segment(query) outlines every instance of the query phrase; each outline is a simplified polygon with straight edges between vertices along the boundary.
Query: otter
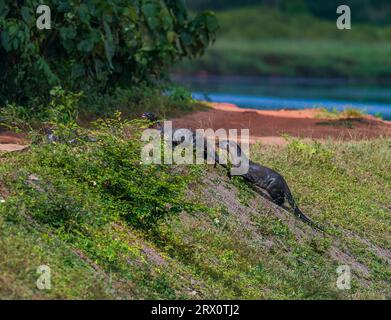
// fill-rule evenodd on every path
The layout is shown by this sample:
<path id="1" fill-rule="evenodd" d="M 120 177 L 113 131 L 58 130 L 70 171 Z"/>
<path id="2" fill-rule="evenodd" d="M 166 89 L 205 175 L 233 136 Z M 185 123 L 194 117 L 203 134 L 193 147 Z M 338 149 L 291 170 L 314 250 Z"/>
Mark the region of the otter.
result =
<path id="1" fill-rule="evenodd" d="M 157 122 L 158 122 L 158 118 L 154 113 L 150 112 L 146 112 L 141 115 L 141 119 L 147 120 L 154 123 Z M 160 125 L 160 122 L 159 123 Z"/>
<path id="2" fill-rule="evenodd" d="M 156 115 L 152 112 L 146 112 L 141 115 L 141 119 L 147 120 L 154 124 L 150 127 L 160 131 L 160 136 L 164 136 L 164 128 L 163 126 Z M 180 141 L 173 140 L 172 143 L 172 147 L 174 148 L 178 146 L 179 144 L 183 142 L 183 141 L 184 140 Z M 196 137 L 196 136 L 194 132 L 192 132 L 192 143 L 195 147 Z M 172 132 L 172 136 L 174 136 L 176 131 L 181 129 L 176 129 Z"/>
<path id="3" fill-rule="evenodd" d="M 323 232 L 323 229 L 318 226 L 301 211 L 297 205 L 293 197 L 289 187 L 286 181 L 281 174 L 271 169 L 254 162 L 248 159 L 249 169 L 247 173 L 241 175 L 244 179 L 259 188 L 266 190 L 275 204 L 282 207 L 286 200 L 293 210 L 293 212 L 299 219 L 317 229 Z M 230 153 L 231 147 L 236 148 L 237 155 L 241 157 L 246 155 L 242 154 L 242 150 L 236 142 L 227 140 L 219 142 L 219 147 L 226 150 Z M 140 117 L 154 123 L 154 127 L 161 132 L 162 136 L 164 132 L 163 127 L 154 113 L 146 112 Z M 220 160 L 218 153 L 214 151 L 215 167 L 218 164 L 226 168 L 229 167 Z M 204 149 L 204 158 L 206 159 L 208 155 L 208 151 L 207 144 L 209 143 L 205 137 Z M 194 148 L 196 148 L 196 136 L 194 132 L 192 132 L 192 143 Z M 173 142 L 173 148 L 175 148 L 181 141 Z"/>
<path id="4" fill-rule="evenodd" d="M 294 199 L 287 183 L 283 176 L 277 172 L 267 167 L 261 165 L 250 160 L 249 160 L 249 171 L 245 174 L 241 175 L 245 180 L 257 187 L 266 190 L 275 204 L 282 207 L 286 200 L 293 210 L 293 212 L 299 219 L 317 229 L 323 232 L 323 229 L 318 226 L 301 211 L 297 205 Z M 227 150 L 230 154 L 230 148 L 236 148 L 237 155 L 242 155 L 242 151 L 240 147 L 236 142 L 230 141 L 220 141 L 220 148 Z M 228 167 L 225 164 L 220 164 L 224 167 Z"/>
<path id="5" fill-rule="evenodd" d="M 141 115 L 141 119 L 147 120 L 153 124 L 150 128 L 154 128 L 159 131 L 161 136 L 163 137 L 164 135 L 164 128 L 163 126 L 156 115 L 152 112 L 146 112 Z M 215 159 L 215 166 L 217 166 L 218 158 L 217 154 L 215 151 L 214 153 L 210 153 L 210 144 L 208 140 L 204 136 L 203 141 L 203 147 L 204 145 L 203 156 L 206 161 L 208 157 L 208 155 Z M 195 150 L 197 147 L 197 136 L 195 132 L 191 130 L 187 129 L 185 129 L 191 132 L 191 141 L 189 142 L 193 147 Z M 184 142 L 183 138 L 182 140 L 173 140 L 172 143 L 172 148 L 175 149 L 179 144 Z M 176 132 L 178 132 L 183 129 L 174 129 L 172 133 L 173 138 L 174 137 Z"/>

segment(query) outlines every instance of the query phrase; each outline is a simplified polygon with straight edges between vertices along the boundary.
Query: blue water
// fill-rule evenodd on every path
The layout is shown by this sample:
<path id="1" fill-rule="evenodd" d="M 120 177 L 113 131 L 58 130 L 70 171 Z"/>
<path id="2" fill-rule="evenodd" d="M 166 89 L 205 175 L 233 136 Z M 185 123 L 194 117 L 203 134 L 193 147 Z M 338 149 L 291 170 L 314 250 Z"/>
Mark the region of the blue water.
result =
<path id="1" fill-rule="evenodd" d="M 205 78 L 185 77 L 175 77 L 176 82 L 187 88 L 192 92 L 195 99 L 216 102 L 224 102 L 233 103 L 243 108 L 264 109 L 274 110 L 283 109 L 325 108 L 331 110 L 336 109 L 341 111 L 351 107 L 373 115 L 381 115 L 384 119 L 391 120 L 391 86 L 383 85 L 375 85 L 349 84 L 340 80 L 288 79 L 275 79 L 228 77 L 209 77 Z"/>

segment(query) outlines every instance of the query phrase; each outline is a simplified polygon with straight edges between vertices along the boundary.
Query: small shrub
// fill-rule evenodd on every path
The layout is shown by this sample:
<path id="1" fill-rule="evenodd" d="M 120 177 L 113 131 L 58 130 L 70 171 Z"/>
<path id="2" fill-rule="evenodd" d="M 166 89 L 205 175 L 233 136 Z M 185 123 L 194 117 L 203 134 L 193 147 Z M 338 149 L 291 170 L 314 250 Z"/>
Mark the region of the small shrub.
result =
<path id="1" fill-rule="evenodd" d="M 361 118 L 365 115 L 364 111 L 362 111 L 358 109 L 352 108 L 347 108 L 349 109 L 345 109 L 342 113 L 342 116 L 348 118 Z"/>
<path id="2" fill-rule="evenodd" d="M 78 111 L 78 105 L 79 101 L 83 94 L 84 93 L 77 93 L 67 92 L 60 87 L 55 87 L 49 92 L 52 98 L 49 104 L 48 113 L 48 120 L 55 125 L 65 125 L 75 123 L 77 119 Z"/>
<path id="3" fill-rule="evenodd" d="M 30 130 L 31 128 L 30 124 L 31 120 L 31 111 L 27 108 L 20 106 L 15 103 L 11 103 L 0 109 L 0 125 L 12 130 L 16 131 L 25 130 Z"/>
<path id="4" fill-rule="evenodd" d="M 360 118 L 364 117 L 365 113 L 364 111 L 354 108 L 347 108 L 342 111 L 337 110 L 339 109 L 334 108 L 330 110 L 326 108 L 320 108 L 318 113 L 316 117 L 324 119 L 334 119 L 332 120 L 349 119 Z"/>

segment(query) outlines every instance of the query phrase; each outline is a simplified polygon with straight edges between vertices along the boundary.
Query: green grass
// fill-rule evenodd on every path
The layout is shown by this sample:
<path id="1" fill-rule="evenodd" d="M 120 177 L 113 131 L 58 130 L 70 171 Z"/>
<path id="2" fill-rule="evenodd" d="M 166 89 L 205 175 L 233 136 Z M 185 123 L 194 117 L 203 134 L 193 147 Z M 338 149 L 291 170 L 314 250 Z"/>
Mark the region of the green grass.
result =
<path id="1" fill-rule="evenodd" d="M 387 245 L 390 239 L 385 236 L 384 231 L 390 231 L 389 206 L 391 198 L 389 192 L 381 192 L 390 189 L 391 185 L 390 164 L 391 154 L 389 150 L 390 140 L 386 138 L 367 142 L 357 142 L 335 143 L 329 141 L 326 145 L 316 144 L 307 144 L 294 139 L 287 148 L 279 152 L 279 158 L 272 157 L 269 149 L 260 147 L 254 151 L 254 159 L 277 169 L 286 176 L 293 190 L 298 193 L 298 197 L 303 203 L 302 207 L 311 212 L 311 207 L 319 208 L 317 219 L 328 224 L 333 231 L 337 233 L 345 228 L 381 245 Z M 333 226 L 333 222 L 337 222 L 339 226 Z"/>
<path id="2" fill-rule="evenodd" d="M 218 74 L 262 76 L 299 76 L 360 78 L 371 80 L 390 78 L 391 74 L 391 64 L 389 59 L 391 48 L 388 41 L 391 34 L 391 27 L 383 28 L 371 26 L 353 24 L 353 30 L 343 31 L 337 29 L 335 23 L 328 21 L 323 21 L 307 15 L 291 15 L 274 10 L 270 8 L 260 6 L 258 7 L 218 12 L 221 28 L 216 44 L 209 49 L 203 58 L 189 63 L 184 63 L 175 70 L 182 72 L 195 72 L 206 71 L 213 74 Z"/>
<path id="3" fill-rule="evenodd" d="M 320 108 L 319 111 L 316 116 L 317 118 L 326 119 L 340 120 L 357 119 L 361 119 L 365 117 L 365 113 L 361 110 L 353 108 L 346 108 L 346 109 L 342 111 L 338 111 L 337 109 L 329 110 L 325 108 Z"/>
<path id="4" fill-rule="evenodd" d="M 1 229 L 0 248 L 10 247 L 2 251 L 4 263 L 0 273 L 4 283 L 1 298 L 101 298 L 181 298 L 183 293 L 176 293 L 175 287 L 188 284 L 173 283 L 176 276 L 182 272 L 180 264 L 171 265 L 152 244 L 147 243 L 139 234 L 150 228 L 166 215 L 174 216 L 182 210 L 191 211 L 196 205 L 188 203 L 183 196 L 185 188 L 192 180 L 193 175 L 189 170 L 185 176 L 180 172 L 175 172 L 168 166 L 144 166 L 140 164 L 141 143 L 139 135 L 147 123 L 121 121 L 117 118 L 98 123 L 94 130 L 87 130 L 73 125 L 71 131 L 67 128 L 58 129 L 56 134 L 68 141 L 71 134 L 76 135 L 77 142 L 73 144 L 61 143 L 47 144 L 35 137 L 28 153 L 2 156 L 0 169 L 1 195 L 6 200 L 0 204 Z M 53 273 L 53 291 L 41 292 L 35 288 L 35 270 L 41 265 L 50 265 Z M 98 139 L 95 144 L 82 139 L 83 132 Z M 166 270 L 176 270 L 176 274 L 168 275 Z M 155 265 L 148 260 L 163 262 Z M 14 292 L 20 292 L 15 295 L 8 295 Z"/>
<path id="5" fill-rule="evenodd" d="M 250 189 L 237 178 L 234 182 L 235 187 L 223 177 L 214 182 L 209 195 L 217 195 L 207 200 L 216 203 L 222 199 L 235 198 L 234 204 L 221 202 L 220 211 L 211 215 L 191 216 L 181 221 L 170 221 L 161 227 L 158 237 L 170 255 L 192 266 L 195 272 L 207 278 L 215 286 L 220 285 L 224 287 L 219 298 L 284 299 L 356 299 L 389 298 L 389 285 L 390 269 L 385 257 L 390 241 L 391 231 L 389 204 L 391 200 L 389 192 L 391 185 L 389 139 L 380 139 L 369 142 L 310 144 L 294 140 L 285 148 L 255 146 L 252 151 L 253 159 L 282 172 L 287 179 L 302 209 L 314 220 L 326 228 L 327 236 L 310 234 L 300 222 L 289 223 L 289 216 L 282 218 Z M 344 292 L 335 289 L 336 266 L 343 264 L 353 265 L 352 291 Z M 330 257 L 331 250 L 338 250 L 346 254 L 345 258 L 335 259 Z M 374 253 L 373 248 L 382 248 L 384 256 Z M 227 183 L 225 191 L 217 186 Z M 227 196 L 218 197 L 223 191 Z M 360 268 L 364 268 L 365 274 L 361 273 Z"/>
<path id="6" fill-rule="evenodd" d="M 80 133 L 97 136 L 97 144 L 81 140 L 76 144 L 47 144 L 39 138 L 25 153 L 2 155 L 0 159 L 0 193 L 5 202 L 0 203 L 0 298 L 123 299 L 358 299 L 389 298 L 390 270 L 387 257 L 391 233 L 390 223 L 391 155 L 389 138 L 365 142 L 310 144 L 293 139 L 287 147 L 277 149 L 257 145 L 252 148 L 252 158 L 283 173 L 304 212 L 327 230 L 326 236 L 315 232 L 288 213 L 277 209 L 238 178 L 229 181 L 223 169 L 203 166 L 177 167 L 139 165 L 139 147 L 137 136 L 143 123 L 112 120 L 93 130 L 79 129 Z M 336 288 L 336 268 L 342 264 L 351 265 L 353 274 L 351 291 L 341 291 Z M 52 267 L 52 290 L 42 292 L 36 288 L 36 268 L 42 264 Z"/>

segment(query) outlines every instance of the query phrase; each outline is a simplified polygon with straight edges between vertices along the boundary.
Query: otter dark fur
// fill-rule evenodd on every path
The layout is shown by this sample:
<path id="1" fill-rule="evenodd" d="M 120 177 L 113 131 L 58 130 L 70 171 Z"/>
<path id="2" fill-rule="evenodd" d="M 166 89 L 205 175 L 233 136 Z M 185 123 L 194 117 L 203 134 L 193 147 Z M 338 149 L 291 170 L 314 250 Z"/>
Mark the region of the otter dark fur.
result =
<path id="1" fill-rule="evenodd" d="M 142 119 L 150 121 L 154 125 L 150 128 L 154 128 L 159 131 L 162 137 L 164 136 L 164 128 L 158 118 L 154 113 L 150 112 L 146 112 L 141 115 Z M 203 147 L 204 145 L 203 156 L 206 161 L 208 157 L 208 155 L 214 159 L 216 160 L 215 166 L 216 166 L 218 157 L 216 153 L 209 150 L 211 150 L 210 145 L 208 141 L 204 136 L 203 139 Z M 191 143 L 194 149 L 197 147 L 197 137 L 196 133 L 188 129 L 187 130 L 191 132 L 191 141 L 188 143 Z M 173 140 L 172 143 L 172 148 L 175 149 L 179 144 L 184 142 L 183 138 L 182 140 Z M 177 131 L 182 130 L 180 129 L 175 129 L 174 127 L 172 134 L 173 137 Z"/>
<path id="2" fill-rule="evenodd" d="M 161 136 L 164 136 L 164 128 L 158 118 L 154 113 L 150 112 L 146 112 L 141 115 L 141 118 L 149 121 L 154 124 L 150 127 L 160 131 Z M 172 140 L 172 146 L 173 148 L 177 147 L 180 143 L 184 142 L 183 138 L 181 141 Z M 192 143 L 194 147 L 196 144 L 196 136 L 194 132 L 192 132 L 192 139 L 191 143 Z M 174 136 L 177 130 L 181 130 L 179 129 L 174 129 L 172 133 L 172 136 Z"/>
<path id="3" fill-rule="evenodd" d="M 242 175 L 242 177 L 253 185 L 262 189 L 266 190 L 276 205 L 281 206 L 287 201 L 292 208 L 294 213 L 299 219 L 320 230 L 323 230 L 316 225 L 300 210 L 295 201 L 288 185 L 283 176 L 277 172 L 269 168 L 249 160 L 249 169 L 247 173 Z M 232 147 L 236 148 L 237 155 L 242 156 L 242 150 L 236 142 L 230 141 L 224 141 L 220 143 L 220 147 L 229 151 Z"/>

